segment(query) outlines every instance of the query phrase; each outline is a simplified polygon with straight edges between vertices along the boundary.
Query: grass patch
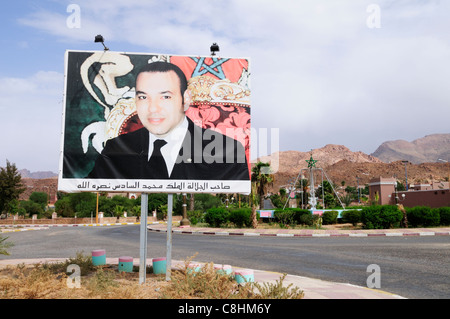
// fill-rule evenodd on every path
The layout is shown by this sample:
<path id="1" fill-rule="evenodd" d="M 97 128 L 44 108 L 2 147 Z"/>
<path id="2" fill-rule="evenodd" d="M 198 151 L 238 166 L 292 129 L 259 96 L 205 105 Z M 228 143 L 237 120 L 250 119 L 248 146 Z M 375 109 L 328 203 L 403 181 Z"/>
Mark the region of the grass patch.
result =
<path id="1" fill-rule="evenodd" d="M 161 293 L 161 298 L 170 299 L 300 299 L 304 297 L 304 293 L 297 287 L 292 287 L 292 284 L 284 288 L 283 281 L 286 275 L 285 273 L 275 284 L 271 283 L 266 283 L 262 284 L 255 282 L 250 282 L 243 284 L 238 284 L 233 274 L 226 274 L 219 272 L 215 269 L 213 263 L 204 264 L 198 271 L 194 271 L 190 266 L 193 256 L 184 262 L 184 266 L 179 269 L 172 271 L 170 284 L 162 288 Z"/>
<path id="2" fill-rule="evenodd" d="M 195 272 L 190 269 L 189 265 L 192 258 L 186 260 L 183 268 L 171 270 L 171 281 L 165 281 L 165 275 L 156 275 L 152 273 L 151 267 L 147 267 L 147 275 L 145 284 L 139 284 L 139 267 L 134 267 L 132 272 L 118 272 L 118 265 L 93 266 L 91 257 L 78 253 L 76 257 L 70 258 L 63 262 L 29 265 L 21 264 L 0 269 L 0 299 L 235 299 L 303 299 L 303 292 L 298 288 L 291 285 L 283 287 L 284 274 L 276 283 L 259 283 L 253 282 L 240 285 L 234 280 L 234 276 L 219 273 L 214 268 L 212 263 L 205 264 L 199 271 Z M 79 288 L 70 287 L 69 282 L 74 283 L 73 273 L 67 271 L 67 267 L 74 264 L 78 265 L 80 270 L 80 277 Z"/>

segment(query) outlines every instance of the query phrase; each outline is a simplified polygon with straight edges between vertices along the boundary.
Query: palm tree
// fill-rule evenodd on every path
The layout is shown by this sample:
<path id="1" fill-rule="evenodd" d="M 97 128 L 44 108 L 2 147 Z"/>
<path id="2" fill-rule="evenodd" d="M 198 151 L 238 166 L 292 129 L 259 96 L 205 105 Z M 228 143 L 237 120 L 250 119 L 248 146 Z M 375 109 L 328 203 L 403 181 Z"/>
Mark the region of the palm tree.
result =
<path id="1" fill-rule="evenodd" d="M 266 186 L 271 183 L 273 183 L 274 176 L 271 173 L 270 164 L 268 163 L 259 162 L 252 168 L 252 172 L 251 181 L 255 184 L 256 192 L 259 196 L 260 204 L 260 209 L 263 209 L 264 205 L 264 198 L 266 190 Z"/>
<path id="2" fill-rule="evenodd" d="M 122 217 L 125 210 L 125 207 L 121 205 L 116 205 L 114 209 L 114 213 L 117 219 L 117 221 L 119 221 L 119 217 L 120 219 L 121 215 Z"/>
<path id="3" fill-rule="evenodd" d="M 273 176 L 270 172 L 270 163 L 265 163 L 259 162 L 252 168 L 251 183 L 251 196 L 250 194 L 252 209 L 252 227 L 255 228 L 257 227 L 256 209 L 257 201 L 257 193 L 260 198 L 260 208 L 263 208 L 265 189 L 266 185 L 273 182 Z"/>
<path id="4" fill-rule="evenodd" d="M 298 181 L 295 187 L 301 191 L 301 197 L 300 202 L 302 206 L 303 209 L 308 202 L 309 195 L 308 191 L 309 185 L 309 180 L 304 178 L 303 178 L 299 181 Z"/>

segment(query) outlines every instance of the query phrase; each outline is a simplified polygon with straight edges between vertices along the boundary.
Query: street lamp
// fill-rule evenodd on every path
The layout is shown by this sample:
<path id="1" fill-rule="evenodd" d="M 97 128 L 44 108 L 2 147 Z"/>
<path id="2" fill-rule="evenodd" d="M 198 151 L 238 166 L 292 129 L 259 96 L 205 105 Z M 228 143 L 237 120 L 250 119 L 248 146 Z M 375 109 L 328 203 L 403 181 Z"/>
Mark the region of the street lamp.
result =
<path id="1" fill-rule="evenodd" d="M 95 35 L 95 39 L 94 42 L 97 43 L 99 42 L 102 43 L 103 47 L 104 47 L 104 51 L 108 51 L 110 49 L 106 47 L 104 43 L 104 39 L 102 35 L 97 35 L 96 37 Z"/>
<path id="2" fill-rule="evenodd" d="M 360 197 L 359 182 L 359 178 L 360 177 L 356 176 L 357 182 L 357 187 L 358 201 L 359 205 L 361 203 L 360 201 Z"/>
<path id="3" fill-rule="evenodd" d="M 407 163 L 410 163 L 406 160 L 404 160 L 401 162 L 405 164 L 405 180 L 406 186 L 405 184 L 406 188 L 406 191 L 408 191 L 408 187 L 407 174 Z"/>
<path id="4" fill-rule="evenodd" d="M 448 167 L 448 176 L 449 190 L 450 188 L 450 162 L 448 160 L 438 159 L 438 160 L 449 164 Z"/>
<path id="5" fill-rule="evenodd" d="M 189 226 L 190 224 L 190 222 L 187 216 L 187 207 L 186 198 L 187 194 L 185 193 L 183 193 L 182 196 L 183 201 L 182 208 L 183 217 L 181 221 L 180 220 L 180 225 L 183 226 Z"/>
<path id="6" fill-rule="evenodd" d="M 215 56 L 216 54 L 216 52 L 220 51 L 219 49 L 219 45 L 218 47 L 217 43 L 213 43 L 210 48 L 211 54 L 211 56 Z"/>

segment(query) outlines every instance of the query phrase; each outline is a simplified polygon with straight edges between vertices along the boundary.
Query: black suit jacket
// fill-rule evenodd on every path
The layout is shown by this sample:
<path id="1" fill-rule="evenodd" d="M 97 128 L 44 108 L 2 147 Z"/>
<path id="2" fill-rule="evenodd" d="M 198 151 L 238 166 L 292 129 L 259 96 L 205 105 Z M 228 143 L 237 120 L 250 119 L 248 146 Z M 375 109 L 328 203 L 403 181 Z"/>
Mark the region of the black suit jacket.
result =
<path id="1" fill-rule="evenodd" d="M 241 143 L 218 132 L 198 127 L 188 117 L 188 131 L 182 145 L 175 165 L 168 179 L 205 180 L 246 180 L 250 179 L 244 148 Z M 122 179 L 152 179 L 152 171 L 160 168 L 148 166 L 148 156 L 149 134 L 145 127 L 134 132 L 121 135 L 107 142 L 101 154 L 96 160 L 95 165 L 88 178 Z"/>

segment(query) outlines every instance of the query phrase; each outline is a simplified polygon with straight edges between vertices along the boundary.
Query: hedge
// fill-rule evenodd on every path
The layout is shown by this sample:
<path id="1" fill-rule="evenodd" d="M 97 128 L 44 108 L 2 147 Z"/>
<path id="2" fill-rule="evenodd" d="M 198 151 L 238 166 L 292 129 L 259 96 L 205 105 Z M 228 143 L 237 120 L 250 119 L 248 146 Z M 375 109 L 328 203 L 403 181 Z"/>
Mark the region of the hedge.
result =
<path id="1" fill-rule="evenodd" d="M 440 217 L 440 225 L 446 226 L 450 225 L 450 207 L 441 207 L 439 208 L 434 208 L 434 210 L 438 212 Z"/>
<path id="2" fill-rule="evenodd" d="M 248 227 L 252 226 L 251 225 L 251 215 L 252 211 L 251 208 L 240 208 L 238 209 L 234 209 L 229 211 L 229 221 L 233 223 L 237 227 L 242 228 L 243 226 Z"/>
<path id="3" fill-rule="evenodd" d="M 204 219 L 206 223 L 213 227 L 220 227 L 224 224 L 228 222 L 229 215 L 229 211 L 226 208 L 220 207 L 216 208 L 211 208 L 207 210 L 205 216 L 204 214 Z"/>
<path id="4" fill-rule="evenodd" d="M 195 225 L 204 221 L 204 215 L 203 211 L 199 210 L 194 210 L 196 211 L 187 211 L 187 216 L 189 220 L 192 225 Z"/>
<path id="5" fill-rule="evenodd" d="M 247 208 L 229 209 L 222 207 L 216 208 L 211 208 L 207 210 L 202 219 L 211 226 L 214 227 L 220 227 L 225 225 L 228 223 L 233 223 L 237 227 L 251 227 L 251 208 Z"/>
<path id="6" fill-rule="evenodd" d="M 323 224 L 327 225 L 328 224 L 335 224 L 337 223 L 338 211 L 325 211 L 322 215 Z"/>
<path id="7" fill-rule="evenodd" d="M 342 221 L 345 223 L 352 223 L 355 227 L 357 224 L 357 223 L 361 222 L 361 211 L 357 210 L 347 210 L 349 211 L 344 211 L 342 214 Z"/>
<path id="8" fill-rule="evenodd" d="M 403 217 L 402 213 L 397 206 L 393 205 L 377 205 L 373 206 L 365 207 L 361 210 L 361 221 L 366 229 L 385 229 L 399 227 L 401 221 Z"/>
<path id="9" fill-rule="evenodd" d="M 285 209 L 279 209 L 274 211 L 274 217 L 275 221 L 283 225 L 298 225 L 303 224 L 312 225 L 312 214 L 310 210 L 303 209 L 297 208 L 287 208 Z"/>
<path id="10" fill-rule="evenodd" d="M 377 205 L 373 206 L 364 207 L 360 210 L 343 210 L 342 217 L 343 222 L 351 223 L 354 225 L 361 222 L 365 229 L 383 229 L 399 227 L 403 218 L 403 213 L 394 205 Z M 199 212 L 191 213 L 189 218 L 193 220 L 193 225 L 197 221 L 204 221 L 213 227 L 220 227 L 228 223 L 232 223 L 237 227 L 251 227 L 251 208 L 231 209 L 227 209 L 222 207 L 208 209 L 204 215 Z M 444 207 L 431 209 L 425 206 L 417 206 L 412 208 L 406 208 L 408 223 L 408 227 L 428 227 L 442 225 L 450 225 L 450 207 Z M 311 210 L 296 208 L 276 209 L 274 215 L 275 222 L 281 225 L 313 225 L 313 216 Z M 332 224 L 337 222 L 338 211 L 325 211 L 322 216 L 323 224 Z"/>
<path id="11" fill-rule="evenodd" d="M 438 226 L 440 223 L 440 214 L 438 210 L 425 206 L 415 206 L 417 207 L 405 208 L 407 213 L 408 225 L 412 227 L 416 227 L 420 226 L 425 227 Z"/>

